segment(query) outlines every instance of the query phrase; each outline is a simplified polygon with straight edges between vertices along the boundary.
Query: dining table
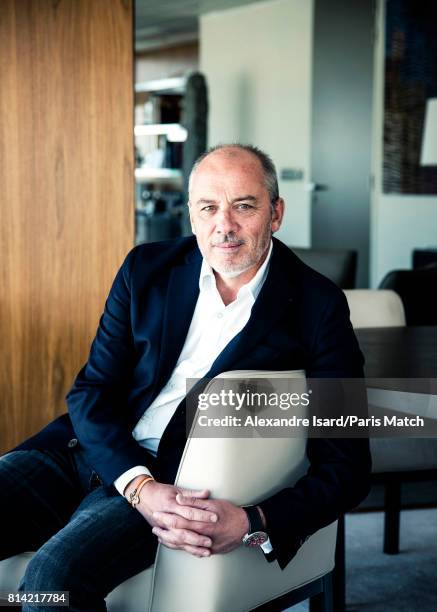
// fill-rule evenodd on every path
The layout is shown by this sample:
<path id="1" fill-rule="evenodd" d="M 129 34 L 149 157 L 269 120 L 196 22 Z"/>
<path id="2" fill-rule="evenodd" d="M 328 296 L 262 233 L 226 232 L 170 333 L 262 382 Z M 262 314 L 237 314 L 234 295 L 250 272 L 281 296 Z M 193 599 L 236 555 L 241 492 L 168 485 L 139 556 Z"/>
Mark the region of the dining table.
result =
<path id="1" fill-rule="evenodd" d="M 424 427 L 414 430 L 399 430 L 399 435 L 423 437 L 437 435 L 437 326 L 404 326 L 402 327 L 387 327 L 363 328 L 355 330 L 360 347 L 365 359 L 365 372 L 370 414 L 374 413 L 381 414 L 420 416 L 426 421 Z"/>
<path id="2" fill-rule="evenodd" d="M 410 378 L 419 381 L 415 384 L 420 388 L 419 379 L 437 379 L 437 326 L 404 326 L 402 327 L 380 327 L 356 329 L 355 332 L 362 352 L 365 358 L 365 374 L 368 379 L 396 379 L 403 380 L 406 387 L 410 388 L 407 382 Z"/>

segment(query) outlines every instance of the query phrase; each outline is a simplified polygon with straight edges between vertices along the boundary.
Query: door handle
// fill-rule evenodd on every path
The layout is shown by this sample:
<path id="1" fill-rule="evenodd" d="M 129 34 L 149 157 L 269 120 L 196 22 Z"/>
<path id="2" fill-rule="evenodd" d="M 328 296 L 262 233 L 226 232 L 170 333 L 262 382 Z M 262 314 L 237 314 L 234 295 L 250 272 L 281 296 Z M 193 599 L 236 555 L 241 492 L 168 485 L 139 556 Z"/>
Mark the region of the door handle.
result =
<path id="1" fill-rule="evenodd" d="M 328 190 L 328 186 L 323 184 L 312 182 L 308 182 L 304 187 L 306 191 L 314 193 L 315 192 L 327 191 Z"/>

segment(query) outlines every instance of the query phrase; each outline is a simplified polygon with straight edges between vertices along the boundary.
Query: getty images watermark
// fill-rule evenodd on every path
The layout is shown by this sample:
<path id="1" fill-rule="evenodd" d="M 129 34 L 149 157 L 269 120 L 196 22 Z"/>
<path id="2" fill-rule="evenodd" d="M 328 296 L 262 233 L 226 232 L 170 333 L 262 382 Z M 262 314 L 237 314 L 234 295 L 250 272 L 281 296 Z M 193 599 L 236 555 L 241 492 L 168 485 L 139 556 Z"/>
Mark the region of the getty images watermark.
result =
<path id="1" fill-rule="evenodd" d="M 355 379 L 306 379 L 302 377 L 235 376 L 230 374 L 207 381 L 196 379 L 189 380 L 186 404 L 188 434 L 194 437 L 328 437 L 333 438 L 368 437 L 437 437 L 437 379 L 375 379 L 371 380 Z"/>

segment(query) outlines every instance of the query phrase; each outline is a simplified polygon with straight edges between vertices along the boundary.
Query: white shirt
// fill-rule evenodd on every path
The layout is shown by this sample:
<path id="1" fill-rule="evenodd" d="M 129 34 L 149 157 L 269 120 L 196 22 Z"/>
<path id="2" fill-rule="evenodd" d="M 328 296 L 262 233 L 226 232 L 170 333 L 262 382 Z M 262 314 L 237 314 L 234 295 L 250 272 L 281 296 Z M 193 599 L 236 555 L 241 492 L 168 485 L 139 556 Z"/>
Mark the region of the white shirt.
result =
<path id="1" fill-rule="evenodd" d="M 138 422 L 132 433 L 136 441 L 155 456 L 163 433 L 179 404 L 186 394 L 186 378 L 200 378 L 208 372 L 217 357 L 231 340 L 240 332 L 249 320 L 252 307 L 266 279 L 272 251 L 272 241 L 266 259 L 253 278 L 238 291 L 236 300 L 225 306 L 217 289 L 214 273 L 210 265 L 203 258 L 199 279 L 199 295 L 186 339 L 178 360 L 169 380 Z M 146 466 L 134 466 L 115 480 L 114 484 L 121 495 L 131 479 L 141 474 L 151 474 Z"/>

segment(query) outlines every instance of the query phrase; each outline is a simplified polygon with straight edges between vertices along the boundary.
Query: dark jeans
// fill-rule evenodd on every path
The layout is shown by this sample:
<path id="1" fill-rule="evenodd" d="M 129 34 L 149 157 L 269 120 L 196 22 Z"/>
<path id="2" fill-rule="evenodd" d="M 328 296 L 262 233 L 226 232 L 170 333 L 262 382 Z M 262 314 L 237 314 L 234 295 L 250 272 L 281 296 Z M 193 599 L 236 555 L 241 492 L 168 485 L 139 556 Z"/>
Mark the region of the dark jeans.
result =
<path id="1" fill-rule="evenodd" d="M 106 610 L 104 597 L 120 583 L 143 570 L 154 562 L 157 540 L 146 520 L 111 486 L 104 486 L 97 475 L 86 463 L 83 452 L 77 447 L 72 449 L 43 451 L 39 450 L 19 450 L 0 457 L 0 560 L 25 551 L 37 551 L 29 563 L 20 585 L 20 591 L 70 591 L 70 606 L 57 609 L 64 610 L 98 612 Z M 23 611 L 54 612 L 57 608 L 25 605 Z"/>

